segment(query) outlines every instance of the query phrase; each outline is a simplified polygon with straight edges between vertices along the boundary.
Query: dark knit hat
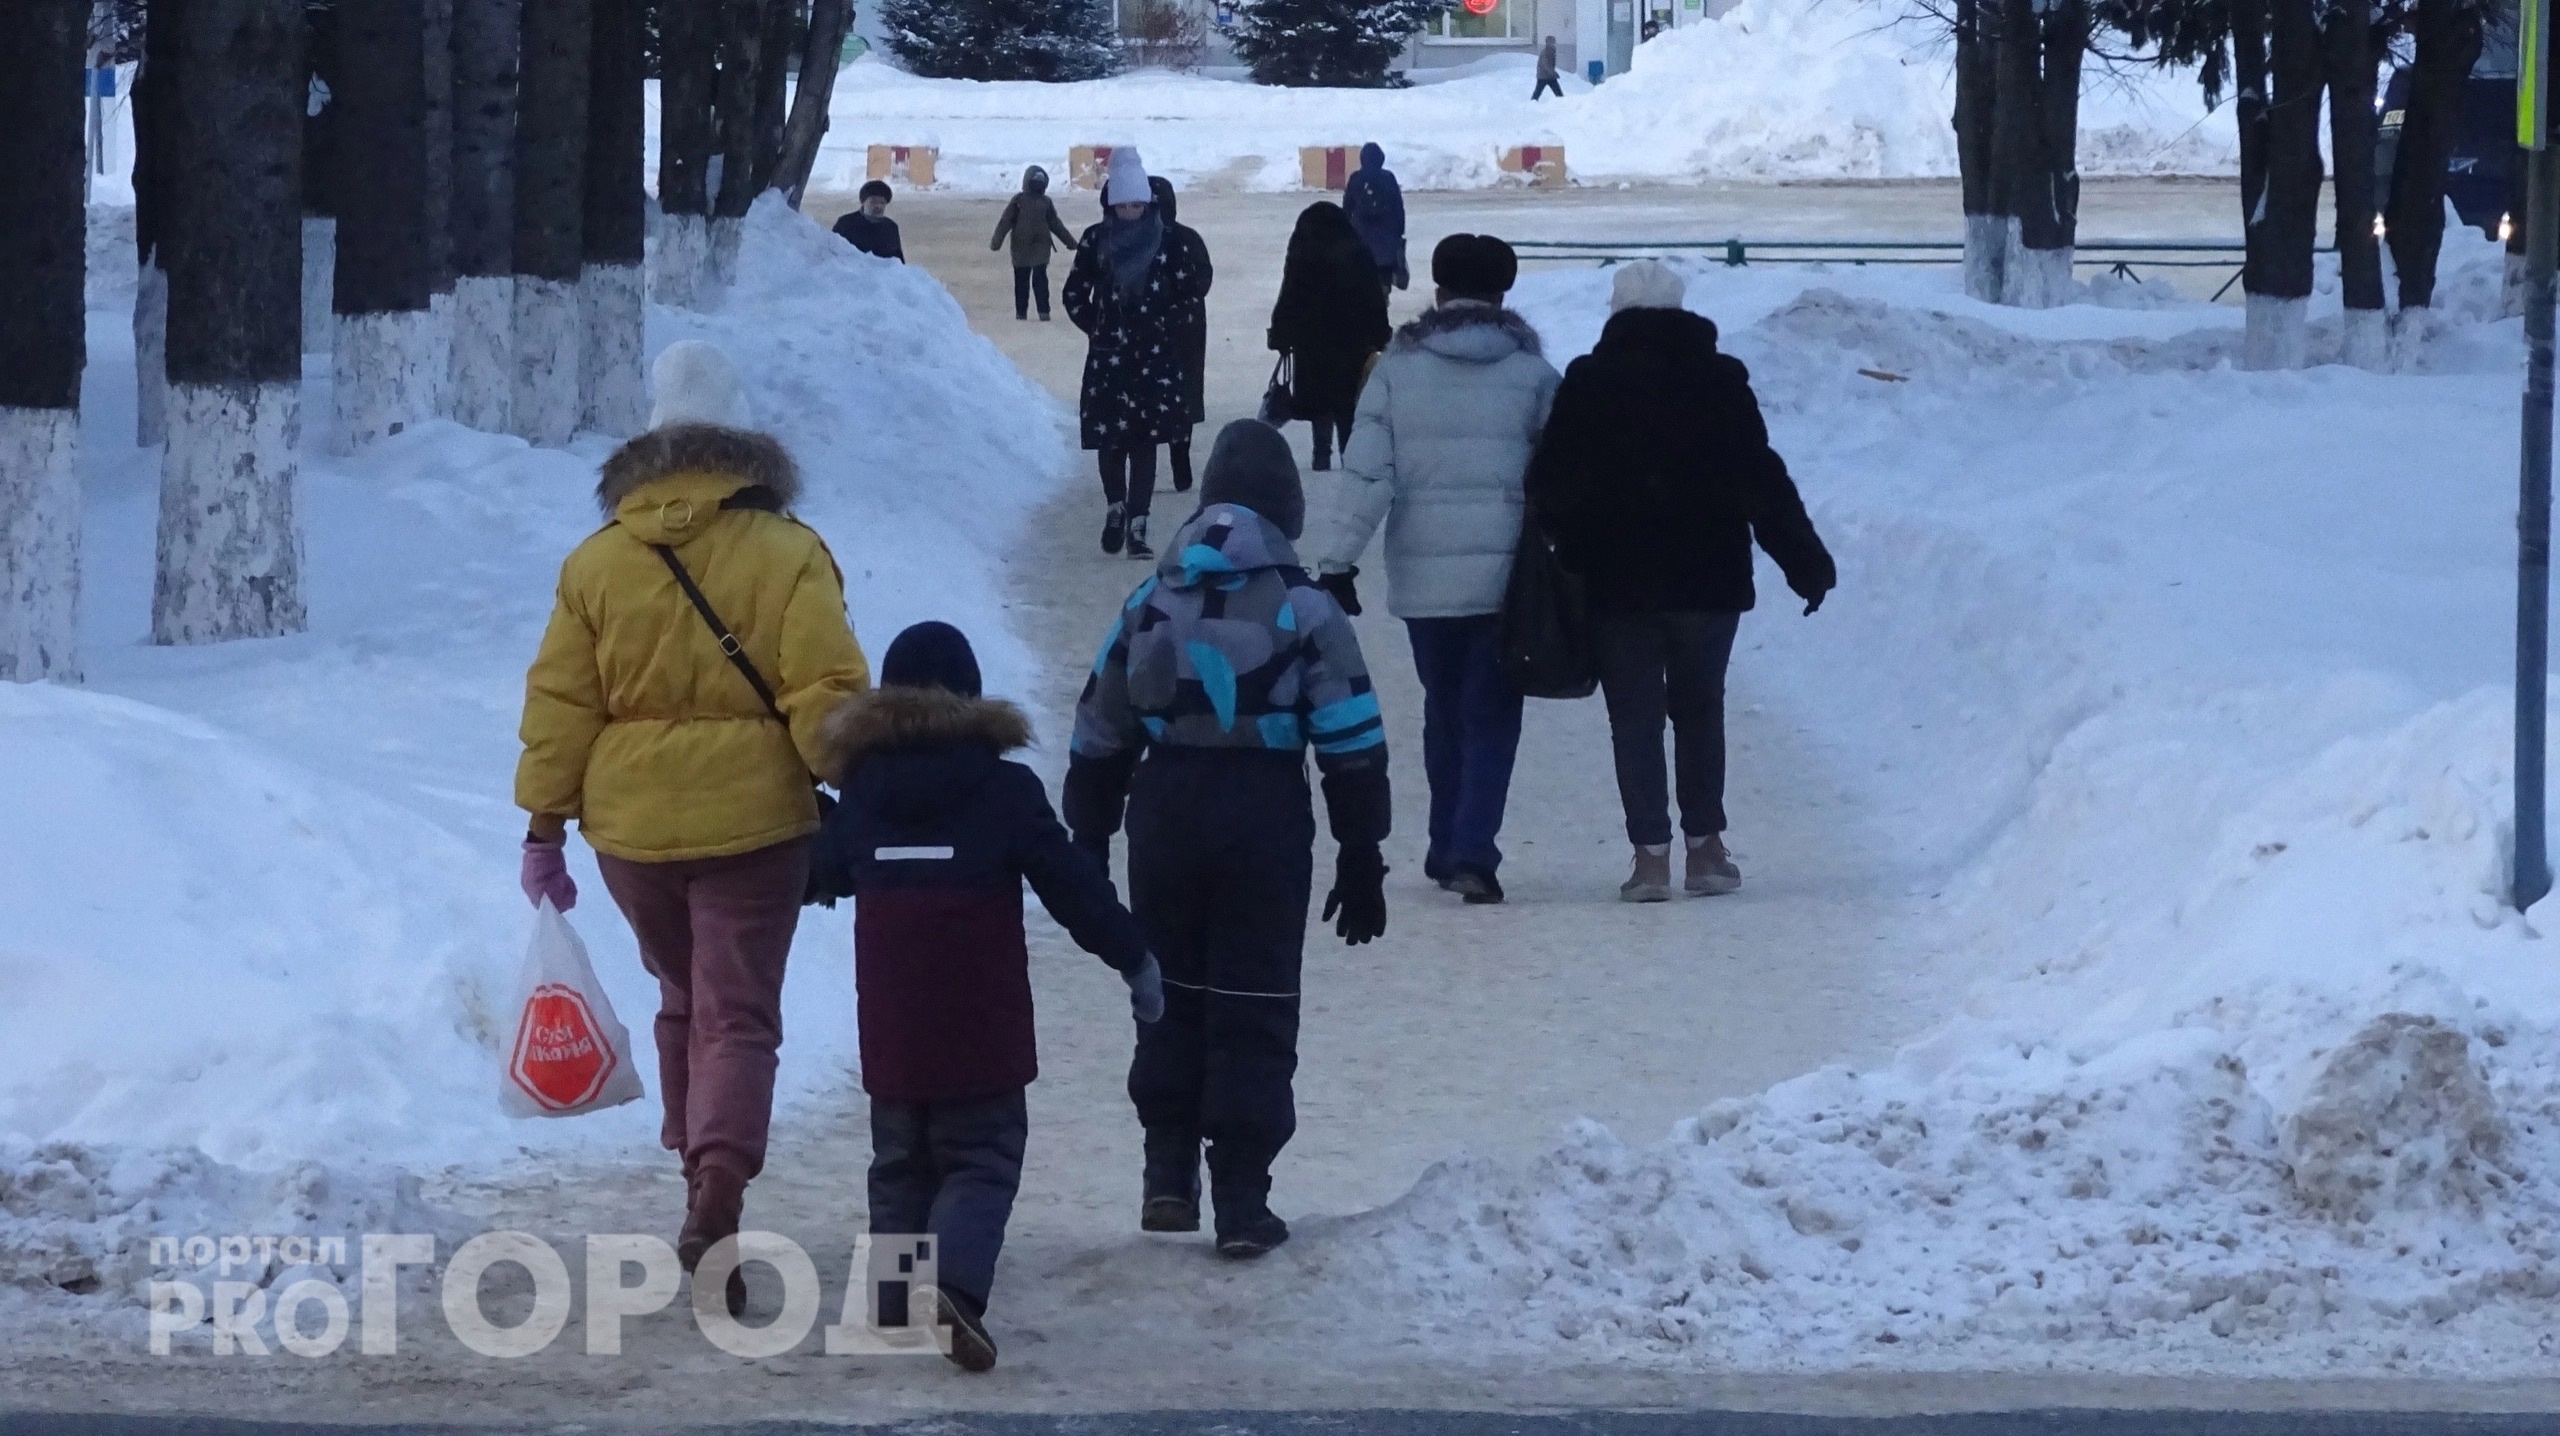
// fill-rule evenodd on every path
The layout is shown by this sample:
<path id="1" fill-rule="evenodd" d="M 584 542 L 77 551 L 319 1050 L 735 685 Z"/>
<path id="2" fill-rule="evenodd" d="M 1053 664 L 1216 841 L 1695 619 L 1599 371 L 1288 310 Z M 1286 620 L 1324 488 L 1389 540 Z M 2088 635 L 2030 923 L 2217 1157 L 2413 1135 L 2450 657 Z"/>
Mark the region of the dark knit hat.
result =
<path id="1" fill-rule="evenodd" d="M 884 687 L 939 687 L 963 697 L 974 698 L 982 695 L 982 677 L 971 643 L 955 626 L 939 621 L 928 621 L 909 626 L 894 638 L 881 662 L 877 680 Z"/>
<path id="2" fill-rule="evenodd" d="M 1436 286 L 1457 295 L 1496 301 L 1510 290 L 1518 275 L 1518 256 L 1509 244 L 1493 236 L 1460 233 L 1445 237 L 1434 249 L 1430 271 Z"/>
<path id="3" fill-rule="evenodd" d="M 1275 428 L 1251 417 L 1232 422 L 1219 433 L 1203 471 L 1200 493 L 1202 506 L 1223 503 L 1249 508 L 1294 541 L 1302 535 L 1306 505 L 1297 466 L 1286 439 Z"/>
<path id="4" fill-rule="evenodd" d="M 866 201 L 876 196 L 884 201 L 893 201 L 893 191 L 886 182 L 878 180 L 870 180 L 861 186 L 857 193 L 857 199 Z"/>

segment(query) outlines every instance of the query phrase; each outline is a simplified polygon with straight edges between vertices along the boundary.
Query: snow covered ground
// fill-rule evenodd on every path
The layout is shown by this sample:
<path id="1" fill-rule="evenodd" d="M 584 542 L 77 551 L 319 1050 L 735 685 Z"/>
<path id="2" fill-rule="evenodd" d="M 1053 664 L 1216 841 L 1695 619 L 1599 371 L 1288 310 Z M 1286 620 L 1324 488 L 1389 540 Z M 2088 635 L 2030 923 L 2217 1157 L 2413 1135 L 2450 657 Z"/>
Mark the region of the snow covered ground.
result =
<path id="1" fill-rule="evenodd" d="M 511 1123 L 497 1114 L 494 1054 L 529 927 L 511 875 L 523 820 L 509 802 L 523 671 L 549 613 L 558 563 L 596 525 L 595 466 L 609 446 L 591 435 L 567 453 L 431 422 L 344 461 L 327 457 L 328 362 L 316 359 L 306 381 L 302 491 L 312 632 L 294 639 L 189 650 L 147 647 L 158 452 L 133 447 L 130 248 L 101 247 L 125 266 L 93 287 L 84 440 L 89 471 L 85 690 L 0 684 L 0 912 L 0 1052 L 0 1254 L 60 1248 L 64 1281 L 108 1264 L 134 1278 L 128 1233 L 256 1232 L 279 1195 L 194 1160 L 128 1159 L 104 1148 L 177 1148 L 270 1172 L 308 1161 L 368 1170 L 654 1145 L 653 1102 L 567 1123 Z M 947 292 L 921 272 L 859 255 L 773 201 L 750 221 L 737 288 L 716 317 L 652 311 L 651 350 L 687 336 L 717 341 L 739 361 L 757 417 L 783 436 L 807 472 L 806 515 L 834 540 L 863 633 L 887 634 L 929 612 L 969 623 L 992 681 L 1019 686 L 1035 661 L 1006 631 L 995 579 L 1023 509 L 1045 493 L 1064 453 L 1051 402 L 967 326 Z M 587 904 L 574 913 L 616 1006 L 644 1033 L 656 996 L 581 844 L 572 848 Z M 792 1094 L 839 1089 L 853 1049 L 850 1026 L 827 1022 L 796 1033 L 780 1080 Z M 850 1011 L 847 964 L 796 966 L 790 1001 L 811 1011 Z M 847 916 L 815 912 L 811 940 L 844 947 Z M 200 1178 L 211 1194 L 190 1203 L 180 1190 Z"/>
<path id="2" fill-rule="evenodd" d="M 1961 299 L 1952 272 L 1701 270 L 1690 294 L 1746 359 L 1845 577 L 1819 617 L 1755 616 L 1733 700 L 1793 763 L 1747 820 L 1837 846 L 1903 926 L 1878 932 L 1878 969 L 1923 970 L 1954 1015 L 1883 1063 L 1810 1072 L 1662 1131 L 1573 1128 L 1528 1162 L 1454 1158 L 1378 1209 L 1301 1221 L 1299 1241 L 1249 1270 L 1100 1225 L 1008 1257 L 1006 1320 L 1036 1353 L 985 1390 L 1073 1405 L 1362 1398 L 1365 1373 L 1433 1367 L 1644 1374 L 1859 1368 L 2387 1377 L 2550 1377 L 2560 1236 L 2560 964 L 2496 895 L 2502 879 L 2517 325 L 2494 320 L 2497 254 L 2457 235 L 2443 296 L 2450 327 L 2403 372 L 2235 373 L 2238 312 L 2116 287 L 2055 312 L 1996 311 Z M 490 1002 L 527 927 L 508 869 L 520 819 L 505 803 L 518 687 L 559 557 L 588 527 L 595 444 L 561 455 L 436 424 L 343 463 L 306 453 L 313 634 L 194 652 L 143 648 L 154 467 L 130 442 L 129 358 L 108 284 L 91 328 L 89 689 L 2 692 L 0 800 L 0 1035 L 0 1323 L 91 1360 L 138 1352 L 140 1239 L 199 1231 L 449 1229 L 466 1215 L 422 1210 L 407 1173 L 454 1162 L 517 1211 L 574 1209 L 581 1175 L 651 1148 L 646 1104 L 567 1124 L 498 1119 Z M 970 626 L 998 691 L 1041 692 L 1036 669 L 1082 658 L 1008 639 L 999 570 L 1026 546 L 1090 543 L 1020 522 L 1068 469 L 1051 402 L 980 339 L 926 274 L 856 258 L 782 214 L 761 214 L 730 307 L 709 319 L 652 313 L 652 345 L 701 334 L 740 354 L 759 407 L 811 470 L 810 515 L 849 563 L 857 621 L 872 642 L 928 611 Z M 1412 1003 L 1485 959 L 1572 853 L 1541 856 L 1507 914 L 1404 906 L 1374 966 Z M 844 1090 L 850 987 L 841 957 L 794 964 L 785 1105 L 803 1116 Z M 1517 294 L 1559 359 L 1589 347 L 1604 317 L 1605 275 L 1546 273 Z M 627 1020 L 649 1010 L 628 937 L 599 900 L 577 919 Z M 1517 1000 L 1594 1047 L 1630 1024 L 1575 997 L 1570 963 Z M 612 1376 L 621 1397 L 751 1404 L 849 1396 Z M 1373 1106 L 1488 1098 L 1462 1073 L 1443 1090 L 1374 1092 Z M 1391 1036 L 1442 1008 L 1322 1016 Z M 403 1371 L 414 1391 L 472 1391 L 477 1367 Z M 806 951 L 842 954 L 844 916 L 813 913 Z M 933 1392 L 938 1370 L 885 1377 L 862 1392 Z M 1762 866 L 1749 893 L 1819 901 Z M 1664 916 L 1711 924 L 1733 909 L 1691 903 Z M 1044 1135 L 1044 1163 L 1099 1159 Z M 841 1230 L 856 1198 L 836 1188 L 823 1220 Z M 1748 958 L 1783 981 L 1791 953 Z"/>
<path id="3" fill-rule="evenodd" d="M 1533 60 L 1505 55 L 1404 90 L 1296 90 L 1152 70 L 1078 85 L 924 80 L 870 56 L 839 74 L 830 130 L 812 183 L 821 190 L 851 190 L 863 181 L 867 145 L 939 145 L 938 183 L 964 189 L 1011 191 L 1025 165 L 1041 163 L 1063 184 L 1069 146 L 1136 143 L 1152 169 L 1188 186 L 1287 189 L 1299 186 L 1298 147 L 1382 142 L 1405 186 L 1463 189 L 1501 183 L 1496 157 L 1505 146 L 1563 144 L 1574 179 L 1585 183 L 1904 178 L 1955 175 L 1950 57 L 1943 35 L 1924 22 L 1903 20 L 1900 4 L 1845 0 L 1744 0 L 1719 20 L 1680 28 L 1638 48 L 1632 71 L 1597 88 L 1569 79 L 1565 99 L 1532 103 Z M 2143 71 L 2118 79 L 2092 71 L 2083 102 L 2079 164 L 2084 175 L 2235 173 L 2237 137 L 2227 108 L 2208 116 L 2191 73 Z"/>

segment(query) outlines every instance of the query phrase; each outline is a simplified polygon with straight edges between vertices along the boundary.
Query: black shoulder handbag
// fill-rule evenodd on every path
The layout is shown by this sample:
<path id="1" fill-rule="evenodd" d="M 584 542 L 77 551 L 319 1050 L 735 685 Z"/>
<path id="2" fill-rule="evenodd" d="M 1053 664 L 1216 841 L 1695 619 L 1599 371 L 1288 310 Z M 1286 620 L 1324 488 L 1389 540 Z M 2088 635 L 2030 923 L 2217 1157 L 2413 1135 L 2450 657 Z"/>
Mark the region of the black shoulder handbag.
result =
<path id="1" fill-rule="evenodd" d="M 744 652 L 742 643 L 714 609 L 671 546 L 652 545 L 728 659 L 754 691 L 772 718 L 789 732 L 790 722 L 780 707 L 774 690 Z M 813 792 L 821 823 L 832 813 L 837 801 L 819 784 L 813 783 Z M 804 894 L 803 905 L 817 904 L 832 907 L 835 899 L 812 891 Z M 756 507 L 732 501 L 723 507 Z"/>
<path id="2" fill-rule="evenodd" d="M 1498 622 L 1499 662 L 1515 690 L 1531 698 L 1577 699 L 1589 696 L 1599 685 L 1596 657 L 1592 652 L 1588 606 L 1583 580 L 1565 565 L 1534 501 L 1527 506 Z"/>
<path id="3" fill-rule="evenodd" d="M 1283 428 L 1296 417 L 1292 395 L 1294 376 L 1291 354 L 1283 352 L 1276 361 L 1257 416 L 1264 423 L 1276 428 Z"/>

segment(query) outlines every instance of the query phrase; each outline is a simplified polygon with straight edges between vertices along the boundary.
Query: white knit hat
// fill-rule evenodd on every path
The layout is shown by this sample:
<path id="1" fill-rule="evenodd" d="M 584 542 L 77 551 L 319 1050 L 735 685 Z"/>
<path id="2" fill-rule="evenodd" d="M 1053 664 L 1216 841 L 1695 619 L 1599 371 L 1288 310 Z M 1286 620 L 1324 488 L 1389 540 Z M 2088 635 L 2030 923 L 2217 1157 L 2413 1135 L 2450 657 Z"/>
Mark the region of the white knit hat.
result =
<path id="1" fill-rule="evenodd" d="M 1154 199 L 1148 176 L 1138 151 L 1133 146 L 1113 149 L 1109 162 L 1104 194 L 1105 203 L 1111 205 L 1152 203 Z"/>
<path id="2" fill-rule="evenodd" d="M 1685 306 L 1686 281 L 1678 272 L 1662 262 L 1648 259 L 1635 261 L 1618 267 L 1613 280 L 1610 307 L 1613 313 L 1636 308 L 1680 309 Z"/>
<path id="3" fill-rule="evenodd" d="M 738 428 L 753 426 L 735 368 L 719 348 L 703 341 L 685 340 L 669 345 L 654 362 L 651 374 L 653 403 L 649 426 L 654 429 L 680 424 L 707 424 Z"/>

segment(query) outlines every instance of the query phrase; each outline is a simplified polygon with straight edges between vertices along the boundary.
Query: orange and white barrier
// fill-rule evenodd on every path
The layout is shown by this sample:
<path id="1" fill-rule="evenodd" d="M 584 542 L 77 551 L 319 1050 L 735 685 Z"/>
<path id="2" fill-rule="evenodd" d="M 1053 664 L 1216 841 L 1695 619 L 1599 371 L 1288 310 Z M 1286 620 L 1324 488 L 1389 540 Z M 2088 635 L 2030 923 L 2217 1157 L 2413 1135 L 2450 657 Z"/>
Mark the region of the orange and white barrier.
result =
<path id="1" fill-rule="evenodd" d="M 1511 146 L 1501 151 L 1497 165 L 1504 175 L 1520 177 L 1533 187 L 1562 189 L 1567 183 L 1565 149 L 1561 145 Z"/>
<path id="2" fill-rule="evenodd" d="M 1332 146 L 1304 146 L 1299 149 L 1302 187 L 1311 190 L 1342 191 L 1358 165 L 1358 147 L 1336 145 Z"/>
<path id="3" fill-rule="evenodd" d="M 937 147 L 873 144 L 867 148 L 867 178 L 871 180 L 896 181 L 918 188 L 934 187 L 938 151 Z"/>
<path id="4" fill-rule="evenodd" d="M 1103 189 L 1111 156 L 1117 147 L 1110 145 L 1080 145 L 1071 147 L 1068 166 L 1069 183 L 1074 188 L 1097 191 Z"/>

